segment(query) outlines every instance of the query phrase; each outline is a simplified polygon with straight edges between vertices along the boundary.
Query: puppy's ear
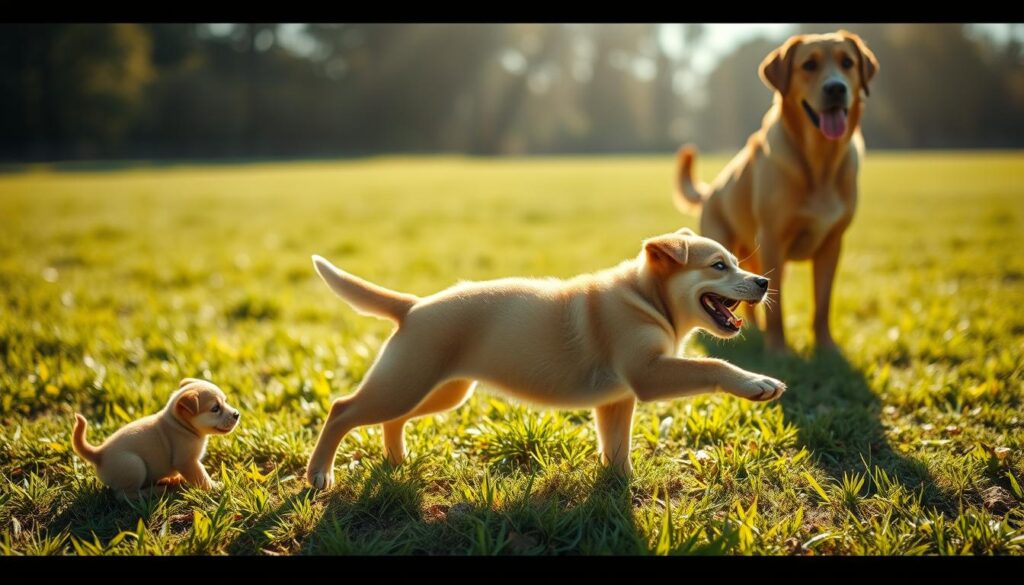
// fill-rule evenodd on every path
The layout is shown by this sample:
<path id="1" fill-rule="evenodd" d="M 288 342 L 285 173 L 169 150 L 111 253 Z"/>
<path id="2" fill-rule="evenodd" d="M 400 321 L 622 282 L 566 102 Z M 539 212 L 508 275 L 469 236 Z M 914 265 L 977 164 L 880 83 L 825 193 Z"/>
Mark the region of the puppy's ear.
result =
<path id="1" fill-rule="evenodd" d="M 174 407 L 177 414 L 185 418 L 190 418 L 198 414 L 200 406 L 199 401 L 199 392 L 193 389 L 182 393 L 178 398 Z"/>
<path id="2" fill-rule="evenodd" d="M 800 36 L 792 36 L 784 44 L 771 52 L 761 63 L 759 69 L 759 76 L 769 89 L 774 89 L 785 95 L 789 87 L 793 60 L 795 53 L 795 47 L 803 41 Z"/>
<path id="3" fill-rule="evenodd" d="M 179 386 L 179 388 L 183 387 L 188 384 L 192 383 L 201 382 L 201 380 L 193 378 L 184 378 L 180 381 Z"/>
<path id="4" fill-rule="evenodd" d="M 677 234 L 691 236 L 696 236 L 695 232 L 694 232 L 689 228 L 685 228 L 685 227 L 680 229 L 675 232 Z"/>
<path id="5" fill-rule="evenodd" d="M 664 235 L 644 240 L 644 249 L 647 260 L 651 265 L 661 269 L 670 269 L 677 266 L 684 266 L 688 260 L 688 244 L 684 238 L 674 237 L 674 235 Z"/>
<path id="6" fill-rule="evenodd" d="M 870 95 L 868 84 L 877 72 L 879 68 L 878 61 L 873 53 L 858 35 L 845 30 L 838 31 L 841 36 L 852 42 L 859 56 L 859 67 L 861 84 L 866 96 Z"/>

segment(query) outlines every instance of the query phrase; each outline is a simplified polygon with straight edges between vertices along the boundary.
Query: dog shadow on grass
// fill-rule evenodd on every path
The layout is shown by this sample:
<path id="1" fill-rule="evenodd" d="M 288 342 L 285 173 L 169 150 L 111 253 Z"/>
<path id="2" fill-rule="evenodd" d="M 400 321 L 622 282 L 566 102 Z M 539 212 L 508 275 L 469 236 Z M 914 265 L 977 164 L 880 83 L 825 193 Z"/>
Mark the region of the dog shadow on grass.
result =
<path id="1" fill-rule="evenodd" d="M 513 478 L 512 474 L 491 470 L 485 480 L 469 482 L 475 494 L 450 498 L 463 501 L 451 505 L 426 502 L 431 482 L 428 475 L 417 469 L 416 461 L 408 461 L 397 469 L 384 462 L 367 464 L 367 470 L 351 482 L 343 481 L 326 495 L 304 488 L 288 497 L 235 538 L 227 550 L 232 554 L 273 554 L 275 546 L 283 540 L 290 540 L 294 547 L 290 552 L 323 555 L 535 555 L 621 553 L 643 554 L 651 549 L 633 521 L 633 495 L 628 481 L 616 473 L 601 469 L 596 473 L 580 473 L 571 480 L 565 478 L 522 482 L 522 475 L 513 487 L 497 487 Z M 323 511 L 312 525 L 303 526 L 302 513 L 314 501 L 323 501 Z M 294 531 L 292 535 L 273 534 L 282 529 Z"/>
<path id="2" fill-rule="evenodd" d="M 43 527 L 49 534 L 57 534 L 64 530 L 81 541 L 92 543 L 97 539 L 103 542 L 107 542 L 123 531 L 135 532 L 140 520 L 147 525 L 155 518 L 163 517 L 172 504 L 183 497 L 176 489 L 162 490 L 155 490 L 136 497 L 121 497 L 112 489 L 103 486 L 73 491 L 70 502 L 62 506 L 59 513 L 49 516 Z"/>
<path id="3" fill-rule="evenodd" d="M 709 356 L 723 359 L 751 371 L 767 374 L 784 381 L 789 389 L 779 400 L 786 423 L 794 425 L 798 431 L 798 446 L 804 446 L 834 480 L 841 483 L 845 475 L 869 475 L 875 466 L 912 493 L 921 493 L 922 506 L 935 508 L 954 515 L 960 504 L 957 495 L 938 486 L 924 462 L 901 453 L 888 442 L 881 418 L 883 406 L 880 399 L 870 388 L 866 378 L 840 351 L 817 350 L 808 358 L 796 355 L 772 355 L 765 352 L 761 331 L 751 328 L 745 331 L 743 338 L 725 344 L 702 336 L 701 341 Z"/>

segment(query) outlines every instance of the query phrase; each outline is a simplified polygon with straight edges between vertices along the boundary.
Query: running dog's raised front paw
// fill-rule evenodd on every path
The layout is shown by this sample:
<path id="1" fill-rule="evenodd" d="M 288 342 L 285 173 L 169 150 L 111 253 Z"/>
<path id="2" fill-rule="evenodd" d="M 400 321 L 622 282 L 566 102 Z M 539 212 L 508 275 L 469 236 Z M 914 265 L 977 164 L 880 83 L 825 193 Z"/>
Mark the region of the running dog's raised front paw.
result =
<path id="1" fill-rule="evenodd" d="M 751 374 L 735 388 L 726 389 L 731 393 L 742 398 L 754 401 L 770 401 L 779 398 L 787 389 L 786 385 L 782 382 L 776 379 L 766 376 L 758 374 Z"/>

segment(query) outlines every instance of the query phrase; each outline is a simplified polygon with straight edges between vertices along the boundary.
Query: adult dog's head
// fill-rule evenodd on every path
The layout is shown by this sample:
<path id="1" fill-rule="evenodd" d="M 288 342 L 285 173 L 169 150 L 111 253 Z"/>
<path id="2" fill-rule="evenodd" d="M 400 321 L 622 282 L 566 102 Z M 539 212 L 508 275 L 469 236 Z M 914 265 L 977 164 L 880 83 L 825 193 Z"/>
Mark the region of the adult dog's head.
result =
<path id="1" fill-rule="evenodd" d="M 699 327 L 719 337 L 730 338 L 738 333 L 744 321 L 731 312 L 742 302 L 758 303 L 767 296 L 769 279 L 740 269 L 736 257 L 714 240 L 699 236 L 686 227 L 676 232 L 644 240 L 643 261 L 645 267 L 658 284 L 659 291 L 678 328 Z"/>
<path id="2" fill-rule="evenodd" d="M 779 93 L 784 101 L 801 110 L 811 123 L 818 128 L 825 137 L 831 140 L 847 139 L 852 129 L 847 120 L 851 108 L 860 104 L 860 88 L 869 96 L 869 83 L 879 68 L 876 58 L 858 35 L 843 30 L 834 33 L 815 35 L 798 35 L 791 37 L 782 45 L 770 53 L 760 65 L 759 73 L 765 84 Z"/>

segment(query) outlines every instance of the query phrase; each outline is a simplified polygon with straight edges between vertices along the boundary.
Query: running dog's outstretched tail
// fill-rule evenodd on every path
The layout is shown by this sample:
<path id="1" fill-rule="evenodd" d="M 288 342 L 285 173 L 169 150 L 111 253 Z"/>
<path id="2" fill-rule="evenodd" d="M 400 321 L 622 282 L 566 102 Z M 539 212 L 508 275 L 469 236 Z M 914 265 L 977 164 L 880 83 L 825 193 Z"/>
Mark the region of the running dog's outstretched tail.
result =
<path id="1" fill-rule="evenodd" d="M 390 290 L 359 278 L 336 267 L 325 259 L 313 254 L 312 258 L 316 271 L 329 287 L 339 296 L 345 300 L 359 312 L 363 314 L 391 319 L 397 323 L 401 323 L 405 316 L 419 299 L 413 295 Z"/>

